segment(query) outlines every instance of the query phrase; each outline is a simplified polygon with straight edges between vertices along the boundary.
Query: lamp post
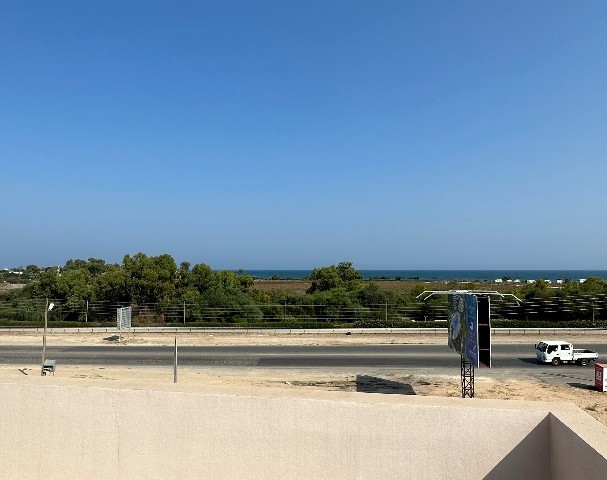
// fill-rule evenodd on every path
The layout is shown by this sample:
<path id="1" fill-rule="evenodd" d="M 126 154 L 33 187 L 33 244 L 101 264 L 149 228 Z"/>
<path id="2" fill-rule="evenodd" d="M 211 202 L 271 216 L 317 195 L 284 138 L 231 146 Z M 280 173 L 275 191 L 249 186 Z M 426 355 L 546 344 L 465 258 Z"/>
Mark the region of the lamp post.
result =
<path id="1" fill-rule="evenodd" d="M 44 365 L 46 358 L 46 338 L 47 330 L 48 316 L 48 312 L 52 310 L 54 306 L 54 303 L 50 303 L 47 297 L 46 302 L 44 320 L 43 343 L 42 357 L 41 376 L 44 376 Z"/>

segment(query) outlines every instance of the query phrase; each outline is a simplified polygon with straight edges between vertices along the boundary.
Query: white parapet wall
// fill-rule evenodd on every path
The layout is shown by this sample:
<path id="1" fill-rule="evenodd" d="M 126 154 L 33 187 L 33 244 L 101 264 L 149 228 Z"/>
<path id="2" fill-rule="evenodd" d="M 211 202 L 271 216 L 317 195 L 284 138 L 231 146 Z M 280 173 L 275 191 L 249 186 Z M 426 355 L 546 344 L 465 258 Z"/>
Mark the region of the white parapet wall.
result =
<path id="1" fill-rule="evenodd" d="M 118 385 L 114 388 L 93 386 L 63 379 L 29 378 L 23 381 L 0 384 L 0 478 L 5 479 L 261 479 L 468 479 L 526 479 L 607 478 L 607 429 L 573 405 L 561 404 L 331 392 L 297 392 L 268 390 L 191 387 L 175 385 Z"/>

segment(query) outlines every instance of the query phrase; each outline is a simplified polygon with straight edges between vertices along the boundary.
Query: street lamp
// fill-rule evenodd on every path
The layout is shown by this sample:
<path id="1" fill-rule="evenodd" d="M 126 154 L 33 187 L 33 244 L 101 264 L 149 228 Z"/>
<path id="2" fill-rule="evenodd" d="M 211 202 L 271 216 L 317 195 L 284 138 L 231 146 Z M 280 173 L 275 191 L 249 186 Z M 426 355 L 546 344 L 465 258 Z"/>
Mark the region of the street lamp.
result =
<path id="1" fill-rule="evenodd" d="M 54 303 L 50 303 L 47 297 L 46 302 L 44 320 L 43 343 L 42 357 L 41 374 L 43 377 L 45 373 L 44 370 L 44 366 L 46 358 L 46 339 L 48 319 L 48 312 L 54 308 Z"/>

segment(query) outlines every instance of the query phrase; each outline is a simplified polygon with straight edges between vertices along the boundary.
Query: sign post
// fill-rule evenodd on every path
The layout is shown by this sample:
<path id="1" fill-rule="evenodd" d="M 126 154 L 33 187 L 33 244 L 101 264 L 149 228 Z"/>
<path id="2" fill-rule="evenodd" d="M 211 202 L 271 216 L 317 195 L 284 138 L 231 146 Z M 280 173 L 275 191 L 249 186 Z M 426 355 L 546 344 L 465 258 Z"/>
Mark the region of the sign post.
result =
<path id="1" fill-rule="evenodd" d="M 119 343 L 121 340 L 121 333 L 123 329 L 127 329 L 130 331 L 131 327 L 132 307 L 123 307 L 117 309 L 117 328 L 119 331 Z"/>

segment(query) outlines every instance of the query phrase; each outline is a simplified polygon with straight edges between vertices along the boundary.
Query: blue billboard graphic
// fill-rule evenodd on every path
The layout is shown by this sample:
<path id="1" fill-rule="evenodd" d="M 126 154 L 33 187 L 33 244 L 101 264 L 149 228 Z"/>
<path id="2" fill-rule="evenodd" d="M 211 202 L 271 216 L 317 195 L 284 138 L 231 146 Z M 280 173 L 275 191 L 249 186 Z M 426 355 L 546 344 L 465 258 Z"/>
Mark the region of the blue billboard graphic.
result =
<path id="1" fill-rule="evenodd" d="M 472 294 L 448 294 L 448 310 L 449 332 L 448 341 L 449 347 L 454 349 L 474 366 L 479 368 L 479 348 L 478 325 L 478 301 L 476 295 Z"/>

